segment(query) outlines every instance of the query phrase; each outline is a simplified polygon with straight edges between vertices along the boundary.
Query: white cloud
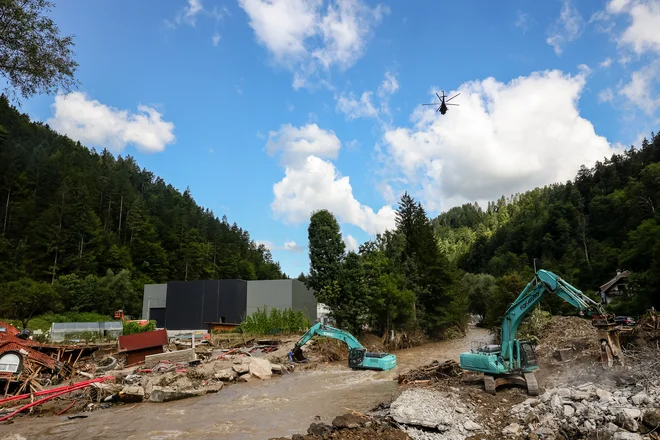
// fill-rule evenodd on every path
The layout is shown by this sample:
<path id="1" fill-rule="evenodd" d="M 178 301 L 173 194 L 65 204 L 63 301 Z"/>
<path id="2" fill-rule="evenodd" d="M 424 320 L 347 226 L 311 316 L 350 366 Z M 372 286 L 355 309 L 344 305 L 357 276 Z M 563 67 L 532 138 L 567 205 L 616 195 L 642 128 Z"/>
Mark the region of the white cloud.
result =
<path id="1" fill-rule="evenodd" d="M 345 114 L 347 119 L 351 120 L 359 118 L 377 118 L 382 114 L 389 115 L 389 98 L 399 90 L 399 84 L 396 78 L 391 72 L 387 71 L 384 79 L 378 87 L 377 92 L 379 99 L 379 105 L 377 109 L 372 100 L 373 95 L 373 91 L 364 91 L 359 100 L 355 98 L 355 95 L 351 92 L 335 96 L 337 110 Z"/>
<path id="2" fill-rule="evenodd" d="M 275 216 L 287 223 L 297 224 L 308 221 L 312 212 L 321 209 L 327 209 L 337 216 L 339 222 L 356 225 L 371 235 L 394 227 L 395 212 L 390 205 L 383 206 L 377 213 L 354 198 L 349 177 L 341 175 L 329 159 L 336 159 L 342 144 L 334 132 L 321 129 L 315 124 L 309 124 L 299 128 L 286 124 L 277 131 L 271 131 L 266 147 L 270 155 L 281 153 L 280 163 L 285 168 L 285 177 L 273 186 L 274 197 L 271 208 Z"/>
<path id="3" fill-rule="evenodd" d="M 612 102 L 614 98 L 614 94 L 611 88 L 607 88 L 599 92 L 599 102 L 607 102 L 612 103 Z"/>
<path id="4" fill-rule="evenodd" d="M 294 72 L 294 88 L 309 86 L 311 77 L 317 76 L 335 66 L 342 70 L 352 67 L 364 54 L 368 40 L 375 27 L 389 10 L 381 5 L 370 7 L 360 0 L 331 0 L 324 10 L 324 0 L 238 0 L 240 6 L 249 17 L 249 23 L 259 43 L 265 46 L 273 56 L 276 63 L 286 66 Z"/>
<path id="5" fill-rule="evenodd" d="M 360 100 L 356 100 L 352 93 L 342 95 L 337 98 L 337 109 L 346 115 L 347 119 L 351 120 L 363 117 L 376 117 L 378 113 L 371 100 L 372 92 L 366 91 L 361 94 Z"/>
<path id="6" fill-rule="evenodd" d="M 230 15 L 228 9 L 225 7 L 219 8 L 215 6 L 211 9 L 205 8 L 201 0 L 187 0 L 184 6 L 178 10 L 173 20 L 166 19 L 164 22 L 167 27 L 171 29 L 175 29 L 181 25 L 186 24 L 192 27 L 196 27 L 197 19 L 201 16 L 205 16 L 215 20 L 216 24 L 226 16 Z M 220 40 L 220 35 L 216 30 L 212 37 L 213 46 L 217 46 Z"/>
<path id="7" fill-rule="evenodd" d="M 271 156 L 275 155 L 278 151 L 282 153 L 281 158 L 281 164 L 286 167 L 299 168 L 304 165 L 307 160 L 310 156 L 333 159 L 337 158 L 342 143 L 333 131 L 327 131 L 322 129 L 315 124 L 308 124 L 299 128 L 294 127 L 289 124 L 285 124 L 277 131 L 270 131 L 268 140 L 266 146 L 268 154 Z"/>
<path id="8" fill-rule="evenodd" d="M 216 32 L 212 37 L 212 41 L 213 45 L 217 47 L 219 43 L 221 38 L 220 34 Z"/>
<path id="9" fill-rule="evenodd" d="M 517 28 L 518 27 L 522 28 L 523 32 L 523 34 L 525 34 L 529 28 L 529 15 L 526 13 L 521 12 L 523 11 L 517 11 L 517 18 L 514 24 Z"/>
<path id="10" fill-rule="evenodd" d="M 610 156 L 613 151 L 605 138 L 597 135 L 591 123 L 580 116 L 577 103 L 585 84 L 585 73 L 571 76 L 558 71 L 545 71 L 518 78 L 506 84 L 497 81 L 493 78 L 465 83 L 459 89 L 450 93 L 460 92 L 460 106 L 441 117 L 431 109 L 418 106 L 412 116 L 414 127 L 392 129 L 385 132 L 382 159 L 395 177 L 404 177 L 407 188 L 416 187 L 427 209 L 438 211 L 466 202 L 481 202 L 552 183 L 572 179 L 582 163 L 590 167 L 596 161 Z"/>
<path id="11" fill-rule="evenodd" d="M 629 15 L 631 20 L 630 26 L 624 31 L 620 38 L 619 43 L 631 47 L 638 55 L 647 51 L 660 52 L 660 16 L 660 1 L 654 0 L 611 0 L 608 4 L 606 9 L 608 13 L 615 15 L 625 13 Z"/>
<path id="12" fill-rule="evenodd" d="M 350 234 L 348 235 L 343 237 L 343 240 L 345 244 L 347 253 L 348 252 L 356 252 L 359 250 L 359 246 L 356 239 L 351 235 Z"/>
<path id="13" fill-rule="evenodd" d="M 54 129 L 82 143 L 99 147 L 105 147 L 116 152 L 120 152 L 129 144 L 133 144 L 140 150 L 144 152 L 159 152 L 164 150 L 167 145 L 175 142 L 174 123 L 162 120 L 162 114 L 153 108 L 143 105 L 138 105 L 138 113 L 132 113 L 126 110 L 121 110 L 101 104 L 98 100 L 92 100 L 83 92 L 73 92 L 67 95 L 58 94 L 53 105 L 54 114 L 47 122 Z"/>
<path id="14" fill-rule="evenodd" d="M 660 98 L 652 97 L 657 95 L 654 91 L 653 85 L 658 80 L 660 73 L 660 60 L 657 60 L 637 71 L 632 73 L 630 82 L 624 85 L 618 92 L 618 94 L 625 96 L 629 101 L 642 109 L 647 115 L 652 116 L 660 104 Z"/>
<path id="15" fill-rule="evenodd" d="M 579 38 L 583 32 L 584 26 L 584 21 L 577 9 L 570 4 L 571 0 L 564 0 L 560 15 L 557 20 L 550 29 L 546 42 L 552 47 L 557 55 L 561 55 L 563 48 L 562 46 Z"/>
<path id="16" fill-rule="evenodd" d="M 606 68 L 610 67 L 613 61 L 612 58 L 608 58 L 606 59 L 600 63 L 600 67 Z"/>
<path id="17" fill-rule="evenodd" d="M 290 251 L 293 252 L 298 253 L 302 252 L 303 248 L 294 241 L 290 240 L 292 241 L 286 241 L 283 246 L 284 250 Z"/>
<path id="18" fill-rule="evenodd" d="M 389 95 L 392 95 L 397 92 L 399 88 L 399 84 L 395 76 L 391 73 L 388 70 L 385 74 L 385 78 L 379 87 L 378 92 L 378 96 L 383 98 Z"/>

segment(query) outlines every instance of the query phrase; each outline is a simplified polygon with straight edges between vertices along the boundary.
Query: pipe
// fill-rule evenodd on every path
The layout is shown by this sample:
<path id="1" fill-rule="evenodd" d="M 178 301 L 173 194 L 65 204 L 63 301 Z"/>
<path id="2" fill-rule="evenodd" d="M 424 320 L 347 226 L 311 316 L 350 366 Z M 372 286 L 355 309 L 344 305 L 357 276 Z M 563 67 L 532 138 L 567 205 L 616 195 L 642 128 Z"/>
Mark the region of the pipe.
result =
<path id="1" fill-rule="evenodd" d="M 68 385 L 56 388 L 46 390 L 38 391 L 34 393 L 27 393 L 10 397 L 4 399 L 0 399 L 0 404 L 2 404 L 13 401 L 20 400 L 30 397 L 32 395 L 37 396 L 41 396 L 50 394 L 54 393 L 85 384 L 90 384 L 114 379 L 114 376 L 104 376 L 102 377 L 79 382 L 73 385 Z"/>

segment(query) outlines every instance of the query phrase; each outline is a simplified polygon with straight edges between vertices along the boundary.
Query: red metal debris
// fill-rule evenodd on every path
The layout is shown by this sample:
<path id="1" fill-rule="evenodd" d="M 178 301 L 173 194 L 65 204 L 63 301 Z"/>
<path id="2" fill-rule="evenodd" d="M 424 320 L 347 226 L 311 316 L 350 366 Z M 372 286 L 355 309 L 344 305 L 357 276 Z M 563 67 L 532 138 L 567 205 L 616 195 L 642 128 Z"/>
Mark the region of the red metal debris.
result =
<path id="1" fill-rule="evenodd" d="M 165 329 L 155 331 L 136 333 L 137 334 L 119 336 L 118 341 L 120 352 L 127 352 L 126 366 L 134 365 L 138 363 L 144 362 L 146 356 L 149 355 L 163 353 L 163 346 L 168 345 L 168 337 Z"/>

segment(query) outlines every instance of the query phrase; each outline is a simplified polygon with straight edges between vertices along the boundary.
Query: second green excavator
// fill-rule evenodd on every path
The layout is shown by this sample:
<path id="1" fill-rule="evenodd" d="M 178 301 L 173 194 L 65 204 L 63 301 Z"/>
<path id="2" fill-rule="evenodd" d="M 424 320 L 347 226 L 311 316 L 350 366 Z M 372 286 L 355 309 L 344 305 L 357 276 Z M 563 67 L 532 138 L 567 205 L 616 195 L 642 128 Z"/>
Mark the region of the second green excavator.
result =
<path id="1" fill-rule="evenodd" d="M 305 361 L 301 348 L 315 336 L 324 336 L 344 341 L 348 346 L 348 366 L 353 369 L 390 370 L 396 366 L 396 357 L 394 354 L 378 352 L 368 352 L 353 335 L 345 331 L 319 322 L 312 326 L 300 339 L 289 353 L 289 360 L 297 362 L 301 362 Z"/>

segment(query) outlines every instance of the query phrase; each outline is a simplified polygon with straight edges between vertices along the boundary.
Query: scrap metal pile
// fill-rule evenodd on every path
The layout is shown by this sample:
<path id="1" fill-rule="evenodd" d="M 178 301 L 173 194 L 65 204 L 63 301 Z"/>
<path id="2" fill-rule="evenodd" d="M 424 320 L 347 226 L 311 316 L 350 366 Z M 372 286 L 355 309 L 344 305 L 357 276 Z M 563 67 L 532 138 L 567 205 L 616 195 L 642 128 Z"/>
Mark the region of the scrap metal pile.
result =
<path id="1" fill-rule="evenodd" d="M 73 366 L 89 348 L 54 346 L 39 343 L 29 338 L 29 331 L 20 331 L 11 324 L 0 322 L 0 396 L 16 395 L 41 391 L 48 385 L 56 384 L 73 376 L 74 370 Z"/>

